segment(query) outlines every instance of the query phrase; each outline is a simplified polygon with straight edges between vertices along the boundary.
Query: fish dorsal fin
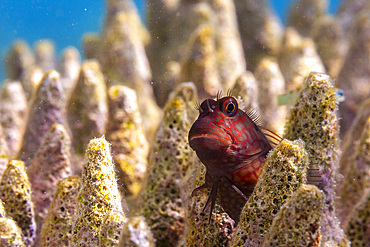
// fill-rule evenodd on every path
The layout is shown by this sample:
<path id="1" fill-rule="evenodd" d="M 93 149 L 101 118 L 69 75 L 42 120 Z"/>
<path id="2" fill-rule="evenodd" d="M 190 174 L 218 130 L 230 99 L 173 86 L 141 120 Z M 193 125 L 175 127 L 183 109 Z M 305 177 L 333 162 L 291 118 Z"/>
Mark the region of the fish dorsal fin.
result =
<path id="1" fill-rule="evenodd" d="M 267 125 L 265 121 L 263 121 L 257 109 L 250 109 L 246 111 L 247 116 L 255 123 L 266 137 L 272 147 L 275 147 L 283 138 L 273 131 L 267 128 L 266 125 Z"/>
<path id="2" fill-rule="evenodd" d="M 245 112 L 250 119 L 260 128 L 264 128 L 266 126 L 266 122 L 262 120 L 262 119 L 258 111 L 258 110 L 251 108 L 249 109 Z"/>
<path id="3" fill-rule="evenodd" d="M 274 132 L 269 129 L 264 127 L 260 127 L 260 128 L 262 132 L 266 137 L 270 144 L 273 148 L 277 146 L 281 141 L 283 138 Z"/>

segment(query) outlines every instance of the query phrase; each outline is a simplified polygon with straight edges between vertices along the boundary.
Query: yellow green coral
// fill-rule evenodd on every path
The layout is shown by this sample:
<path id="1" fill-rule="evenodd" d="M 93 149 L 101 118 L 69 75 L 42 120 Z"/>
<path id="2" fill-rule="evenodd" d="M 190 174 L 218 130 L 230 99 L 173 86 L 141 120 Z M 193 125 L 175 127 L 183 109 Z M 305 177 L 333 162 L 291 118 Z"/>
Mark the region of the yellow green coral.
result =
<path id="1" fill-rule="evenodd" d="M 21 230 L 15 221 L 9 218 L 5 217 L 0 217 L 0 246 L 5 247 L 22 247 L 27 246 L 23 243 Z"/>
<path id="2" fill-rule="evenodd" d="M 211 216 L 210 222 L 209 219 L 209 212 L 207 211 L 204 213 L 202 212 L 208 198 L 209 190 L 205 190 L 197 193 L 192 197 L 190 197 L 190 193 L 184 197 L 186 223 L 184 235 L 179 246 L 210 246 L 226 246 L 230 240 L 234 229 L 234 221 L 228 216 L 217 202 Z M 194 172 L 195 181 L 190 181 L 191 188 L 195 188 L 203 184 L 206 172 L 205 167 L 198 160 L 194 165 Z"/>
<path id="3" fill-rule="evenodd" d="M 85 161 L 82 173 L 81 189 L 77 197 L 77 211 L 75 220 L 73 225 L 72 238 L 72 242 L 74 246 L 98 246 L 99 241 L 101 241 L 100 230 L 105 218 L 112 210 L 120 212 L 124 215 L 122 204 L 123 199 L 119 192 L 115 175 L 114 166 L 112 162 L 112 157 L 110 151 L 110 145 L 104 137 L 92 139 L 89 144 L 85 154 Z M 103 238 L 108 238 L 112 236 L 107 235 Z"/>
<path id="4" fill-rule="evenodd" d="M 325 202 L 324 211 L 321 223 L 322 237 L 323 243 L 330 242 L 342 243 L 345 238 L 344 234 L 335 215 L 334 198 L 334 173 L 338 167 L 339 133 L 339 127 L 337 115 L 338 104 L 332 80 L 328 75 L 320 73 L 311 72 L 304 83 L 293 108 L 290 112 L 287 120 L 285 132 L 285 137 L 289 139 L 297 139 L 301 138 L 305 143 L 305 148 L 309 156 L 310 164 L 310 169 L 317 169 L 313 172 L 319 179 L 309 176 L 308 181 L 317 183 L 320 189 L 324 190 L 325 198 Z"/>
<path id="5" fill-rule="evenodd" d="M 127 219 L 125 215 L 122 211 L 111 210 L 106 215 L 102 225 L 100 226 L 99 235 L 99 246 L 119 246 L 120 235 L 123 229 L 123 226 L 127 223 Z"/>
<path id="6" fill-rule="evenodd" d="M 143 197 L 144 203 L 142 209 L 143 216 L 146 217 L 148 224 L 159 246 L 171 246 L 178 241 L 184 230 L 184 207 L 181 198 L 181 193 L 190 193 L 190 189 L 185 191 L 182 187 L 190 177 L 196 157 L 188 145 L 187 140 L 188 131 L 197 114 L 194 108 L 193 108 L 197 98 L 194 84 L 190 83 L 184 83 L 179 85 L 166 105 L 164 112 L 164 116 L 155 137 L 148 168 L 147 182 Z"/>
<path id="7" fill-rule="evenodd" d="M 25 163 L 21 161 L 17 160 L 11 160 L 8 165 L 2 176 L 0 184 L 0 199 L 3 201 L 7 216 L 12 218 L 22 230 L 22 235 L 25 246 L 30 246 L 33 244 L 36 234 L 36 227 L 34 211 L 33 204 L 31 200 L 31 189 L 26 172 L 25 167 Z"/>
<path id="8" fill-rule="evenodd" d="M 98 58 L 98 54 L 100 41 L 101 38 L 100 35 L 99 35 L 95 33 L 85 33 L 82 39 L 83 47 L 83 52 L 86 59 L 94 59 Z"/>
<path id="9" fill-rule="evenodd" d="M 161 98 L 160 102 L 164 102 L 162 98 L 163 90 L 169 83 L 166 79 L 167 67 L 168 63 L 172 61 L 179 62 L 184 56 L 186 52 L 186 45 L 189 41 L 183 37 L 189 37 L 193 34 L 200 36 L 199 30 L 206 26 L 210 32 L 203 32 L 202 36 L 209 40 L 202 40 L 204 46 L 209 50 L 214 45 L 215 54 L 210 54 L 210 50 L 202 51 L 214 56 L 217 58 L 208 58 L 202 60 L 209 63 L 206 67 L 216 67 L 215 71 L 218 76 L 221 83 L 225 89 L 231 88 L 240 74 L 244 72 L 246 65 L 244 57 L 236 19 L 234 2 L 230 0 L 202 1 L 167 1 L 155 0 L 148 7 L 148 20 L 149 30 L 153 38 L 148 48 L 148 56 L 152 67 L 154 85 L 157 97 Z M 195 51 L 196 44 L 191 42 L 192 46 L 191 50 Z M 193 81 L 202 79 L 192 77 Z M 200 87 L 199 91 L 205 90 Z M 212 33 L 212 37 L 208 36 Z M 197 40 L 201 41 L 200 37 Z"/>
<path id="10" fill-rule="evenodd" d="M 139 160 L 121 154 L 127 151 L 138 157 L 139 152 L 135 147 L 140 138 L 133 118 L 123 123 L 112 139 L 112 154 L 126 172 L 138 176 L 127 193 L 137 194 L 141 187 L 146 187 L 144 199 L 135 201 L 130 205 L 134 216 L 142 213 L 144 207 L 149 220 L 135 216 L 126 226 L 126 238 L 121 245 L 128 246 L 154 245 L 154 240 L 146 220 L 155 232 L 158 245 L 203 246 L 227 246 L 234 231 L 233 223 L 217 204 L 209 225 L 208 220 L 208 210 L 201 215 L 208 193 L 199 193 L 190 199 L 190 190 L 202 183 L 205 169 L 194 155 L 190 155 L 186 137 L 192 121 L 184 115 L 193 113 L 193 100 L 188 104 L 181 100 L 171 101 L 166 109 L 166 114 L 156 139 L 152 138 L 157 127 L 155 123 L 162 120 L 160 113 L 152 97 L 152 88 L 156 90 L 157 102 L 163 106 L 178 82 L 187 79 L 197 81 L 203 74 L 193 67 L 183 71 L 184 76 L 179 80 L 181 58 L 187 59 L 186 43 L 192 43 L 191 51 L 195 53 L 197 45 L 207 49 L 209 57 L 199 67 L 212 67 L 215 75 L 204 76 L 204 79 L 223 84 L 224 89 L 232 88 L 237 77 L 236 93 L 244 100 L 245 105 L 258 108 L 256 100 L 257 86 L 252 74 L 245 71 L 245 64 L 239 38 L 244 40 L 245 53 L 249 63 L 247 68 L 254 71 L 261 82 L 267 74 L 263 69 L 254 70 L 263 58 L 280 56 L 279 65 L 288 80 L 288 90 L 299 89 L 308 73 L 322 68 L 311 39 L 304 39 L 288 28 L 282 49 L 280 44 L 283 28 L 269 10 L 266 1 L 246 0 L 151 0 L 148 6 L 148 25 L 152 36 L 148 47 L 149 39 L 131 0 L 107 0 L 105 29 L 87 44 L 85 58 L 99 58 L 108 83 L 132 85 L 138 96 L 148 139 L 153 147 L 147 188 L 142 182 L 146 159 L 144 153 Z M 294 134 L 291 140 L 298 139 L 301 132 L 315 170 L 309 170 L 309 181 L 318 184 L 326 194 L 326 202 L 322 217 L 322 245 L 349 245 L 338 227 L 332 203 L 337 196 L 331 190 L 343 191 L 342 200 L 354 201 L 351 196 L 360 199 L 362 193 L 366 193 L 367 181 L 366 168 L 357 166 L 354 170 L 350 164 L 366 164 L 367 146 L 358 138 L 368 117 L 368 103 L 364 105 L 349 134 L 354 138 L 346 138 L 342 160 L 343 173 L 337 175 L 338 180 L 334 183 L 335 169 L 339 147 L 335 141 L 338 131 L 336 112 L 331 110 L 334 101 L 333 90 L 326 87 L 326 79 L 318 83 L 319 90 L 307 92 L 321 95 L 319 104 L 311 96 L 299 98 L 297 118 L 289 120 L 288 126 Z M 344 59 L 348 44 L 341 45 L 336 35 L 340 35 L 342 24 L 346 41 L 352 45 L 338 81 L 346 96 L 341 117 L 348 127 L 362 100 L 368 96 L 368 21 L 369 3 L 345 0 L 343 6 L 349 10 L 335 18 L 322 18 L 323 12 L 302 29 L 312 30 L 307 34 L 312 37 L 330 76 L 335 73 L 326 60 L 331 58 Z M 77 194 L 80 189 L 78 179 L 64 185 L 63 192 L 58 190 L 45 225 L 44 246 L 72 245 L 73 225 L 78 204 L 82 210 L 75 224 L 81 246 L 91 240 L 90 245 L 116 245 L 126 216 L 119 210 L 105 210 L 113 207 L 100 202 L 110 198 L 104 184 L 96 185 L 112 167 L 90 177 L 78 202 Z M 55 66 L 53 47 L 49 45 L 45 52 L 37 45 L 38 64 L 43 68 L 35 67 L 34 54 L 25 46 L 14 47 L 7 59 L 10 81 L 20 80 L 29 97 L 33 97 L 33 105 L 29 105 L 31 115 L 26 134 L 27 146 L 37 145 L 31 150 L 22 150 L 32 157 L 41 144 L 45 134 L 55 122 L 62 123 L 59 119 L 67 101 L 60 95 L 70 93 L 47 88 L 44 92 L 51 97 L 35 97 L 36 88 L 44 88 L 45 78 L 40 85 L 44 70 Z M 316 221 L 319 214 L 304 215 L 298 222 L 286 215 L 293 210 L 304 210 L 289 215 L 296 217 L 305 210 L 318 209 L 320 205 L 309 207 L 299 197 L 308 195 L 296 193 L 278 212 L 275 217 L 262 218 L 261 225 L 272 220 L 271 227 L 266 226 L 265 244 L 288 241 L 290 245 L 317 244 L 320 237 Z M 361 203 L 348 213 L 350 223 L 346 230 L 354 246 L 368 244 L 368 197 L 363 197 Z M 69 87 L 68 80 L 77 75 L 78 65 L 64 55 L 60 69 L 62 88 Z M 21 238 L 20 230 L 15 230 L 16 222 L 7 220 L 7 234 L 11 233 L 10 241 Z M 8 150 L 1 148 L 0 163 L 8 163 Z M 112 111 L 110 119 L 118 124 L 122 112 Z M 276 195 L 274 187 L 257 195 L 273 194 L 269 200 L 274 201 Z M 8 138 L 0 138 L 0 146 L 13 148 Z M 101 111 L 90 114 L 91 119 L 105 120 Z M 38 170 L 31 165 L 29 172 L 44 176 L 45 168 Z M 81 142 L 80 154 L 84 152 L 91 135 Z M 271 86 L 260 84 L 260 95 L 264 95 Z M 309 8 L 297 9 L 307 14 L 298 18 L 307 20 Z M 280 169 L 271 170 L 271 176 L 285 174 Z M 308 230 L 296 230 L 304 228 L 309 220 L 315 221 Z M 6 120 L 1 122 L 8 137 L 12 135 L 5 124 Z M 307 3 L 311 5 L 323 0 L 301 1 L 297 4 Z M 56 72 L 52 71 L 45 75 L 51 82 Z M 81 130 L 91 131 L 90 125 L 83 123 Z M 261 205 L 266 201 L 251 197 L 251 202 L 257 202 Z M 145 47 L 151 56 L 151 64 L 146 60 Z M 126 176 L 121 176 L 118 181 L 130 184 Z M 259 101 L 262 108 L 275 108 L 272 106 Z M 78 174 L 78 162 L 72 162 L 74 171 Z M 33 192 L 32 199 L 38 201 L 40 193 Z M 50 103 L 47 114 L 41 103 Z M 15 99 L 16 104 L 8 108 L 13 113 L 19 102 Z M 20 154 L 28 165 L 31 157 Z M 193 32 L 199 39 L 188 40 Z M 43 151 L 46 156 L 55 156 L 53 152 Z M 307 204 L 320 202 L 306 198 Z M 194 55 L 188 62 L 198 62 Z M 74 139 L 80 141 L 79 133 L 75 133 Z M 83 105 L 81 111 L 92 112 Z M 240 22 L 237 28 L 235 12 Z M 88 188 L 87 184 L 94 185 L 96 189 Z M 0 115 L 3 119 L 6 115 L 2 110 Z M 94 94 L 84 94 L 86 99 Z M 3 100 L 0 108 L 6 108 Z M 288 183 L 281 182 L 282 189 Z M 75 71 L 66 71 L 73 66 Z M 345 135 L 346 127 L 340 130 Z M 299 244 L 289 242 L 298 240 Z"/>
<path id="11" fill-rule="evenodd" d="M 72 224 L 75 218 L 77 207 L 77 195 L 79 191 L 81 181 L 80 177 L 72 176 L 59 180 L 57 184 L 57 188 L 53 199 L 48 209 L 48 213 L 43 223 L 41 232 L 40 243 L 40 247 L 57 246 L 71 246 L 72 230 Z"/>
<path id="12" fill-rule="evenodd" d="M 306 183 L 306 179 L 308 163 L 308 156 L 304 148 L 304 144 L 301 140 L 289 141 L 284 139 L 268 156 L 253 192 L 243 209 L 238 226 L 237 226 L 233 237 L 230 246 L 260 246 L 271 225 L 274 218 L 278 213 L 281 207 L 288 198 L 298 189 L 300 185 Z"/>
<path id="13" fill-rule="evenodd" d="M 241 37 L 238 33 L 239 30 L 237 17 L 236 12 L 239 9 L 235 7 L 235 1 L 231 0 L 215 0 L 211 1 L 203 1 L 210 5 L 212 12 L 210 13 L 209 20 L 215 36 L 215 40 L 216 48 L 218 73 L 222 84 L 225 90 L 225 91 L 233 87 L 237 78 L 245 71 L 247 65 L 243 53 L 243 49 Z M 198 12 L 196 16 L 200 16 Z"/>
<path id="14" fill-rule="evenodd" d="M 144 132 L 142 118 L 138 108 L 138 104 L 135 91 L 125 86 L 119 85 L 114 85 L 108 91 L 109 115 L 109 119 L 107 127 L 106 136 L 107 140 L 112 144 L 112 151 L 114 159 L 118 164 L 120 172 L 122 173 L 120 182 L 125 192 L 125 196 L 127 200 L 135 198 L 141 190 L 144 180 L 147 168 L 147 158 L 149 151 L 149 145 Z"/>
<path id="15" fill-rule="evenodd" d="M 364 127 L 367 121 L 370 116 L 370 98 L 362 103 L 359 109 L 359 111 L 356 117 L 353 121 L 350 128 L 347 132 L 342 142 L 341 148 L 342 154 L 340 158 L 340 166 L 338 170 L 339 176 L 340 177 L 336 179 L 339 181 L 341 180 L 340 175 L 344 176 L 344 177 L 348 174 L 350 166 L 348 164 L 350 159 L 355 151 L 358 142 L 363 132 Z M 338 193 L 342 188 L 341 182 L 336 189 Z"/>
<path id="16" fill-rule="evenodd" d="M 321 237 L 320 232 L 320 222 L 322 214 L 322 210 L 324 205 L 324 194 L 315 186 L 302 184 L 297 190 L 283 205 L 274 219 L 262 245 L 263 247 L 272 246 L 319 246 Z"/>

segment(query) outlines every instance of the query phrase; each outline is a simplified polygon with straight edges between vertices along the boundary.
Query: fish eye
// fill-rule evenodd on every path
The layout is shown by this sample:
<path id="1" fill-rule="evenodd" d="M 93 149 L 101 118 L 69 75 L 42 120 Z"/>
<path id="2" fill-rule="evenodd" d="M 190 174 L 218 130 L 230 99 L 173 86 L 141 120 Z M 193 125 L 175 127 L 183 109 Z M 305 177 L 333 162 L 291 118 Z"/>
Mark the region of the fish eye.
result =
<path id="1" fill-rule="evenodd" d="M 229 104 L 228 102 L 225 108 L 227 113 L 229 113 L 229 114 L 233 112 L 235 108 L 235 104 L 233 102 L 229 102 Z"/>
<path id="2" fill-rule="evenodd" d="M 221 98 L 222 108 L 221 110 L 228 116 L 231 117 L 235 115 L 237 113 L 238 107 L 237 101 L 232 97 L 226 97 L 222 99 Z"/>

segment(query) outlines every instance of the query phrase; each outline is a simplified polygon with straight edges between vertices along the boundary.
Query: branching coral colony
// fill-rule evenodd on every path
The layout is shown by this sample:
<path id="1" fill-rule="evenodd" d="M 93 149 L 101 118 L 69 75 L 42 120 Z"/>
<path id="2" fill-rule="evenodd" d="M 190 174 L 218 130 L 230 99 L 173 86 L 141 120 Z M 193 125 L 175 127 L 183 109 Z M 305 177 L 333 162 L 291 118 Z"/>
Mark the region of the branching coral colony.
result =
<path id="1" fill-rule="evenodd" d="M 57 63 L 54 42 L 45 40 L 36 43 L 34 52 L 25 41 L 15 41 L 6 57 L 7 76 L 0 94 L 0 246 L 268 246 L 370 246 L 370 179 L 370 104 L 369 1 L 345 0 L 337 16 L 328 16 L 325 0 L 298 0 L 292 8 L 287 27 L 283 26 L 264 0 L 148 1 L 147 31 L 131 0 L 107 0 L 106 18 L 102 33 L 84 35 L 84 62 L 76 47 L 67 47 Z M 281 142 L 268 154 L 255 188 L 242 210 L 237 211 L 242 215 L 237 225 L 217 201 L 210 218 L 208 209 L 202 212 L 207 200 L 208 188 L 191 197 L 191 190 L 204 183 L 206 170 L 187 143 L 188 132 L 198 114 L 194 106 L 205 97 L 213 98 L 218 90 L 232 90 L 241 110 L 259 109 L 266 126 L 284 137 Z M 291 106 L 280 106 L 281 102 Z"/>

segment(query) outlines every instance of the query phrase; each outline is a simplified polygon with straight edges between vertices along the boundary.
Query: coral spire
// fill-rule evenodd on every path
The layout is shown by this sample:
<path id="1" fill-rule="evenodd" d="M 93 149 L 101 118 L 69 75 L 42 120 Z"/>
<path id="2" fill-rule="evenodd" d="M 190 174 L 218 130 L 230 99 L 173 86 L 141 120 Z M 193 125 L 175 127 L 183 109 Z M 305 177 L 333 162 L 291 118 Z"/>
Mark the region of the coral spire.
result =
<path id="1" fill-rule="evenodd" d="M 89 144 L 85 154 L 85 163 L 83 168 L 82 177 L 81 188 L 77 198 L 77 211 L 75 220 L 73 225 L 72 240 L 72 246 L 99 246 L 99 242 L 102 242 L 100 235 L 101 228 L 104 227 L 104 222 L 107 215 L 114 211 L 120 212 L 124 217 L 120 220 L 126 221 L 122 205 L 122 198 L 119 192 L 115 175 L 114 166 L 112 162 L 112 157 L 110 151 L 110 145 L 104 137 L 92 139 Z M 112 235 L 108 234 L 103 237 L 109 239 Z"/>
<path id="2" fill-rule="evenodd" d="M 26 246 L 32 246 L 33 243 L 36 236 L 36 227 L 34 211 L 34 206 L 31 200 L 31 189 L 26 172 L 25 167 L 25 163 L 21 161 L 15 160 L 9 161 L 9 163 L 1 179 L 0 186 L 0 199 L 4 202 L 4 206 L 8 217 L 11 217 L 17 224 L 21 228 L 22 232 L 23 241 Z"/>

